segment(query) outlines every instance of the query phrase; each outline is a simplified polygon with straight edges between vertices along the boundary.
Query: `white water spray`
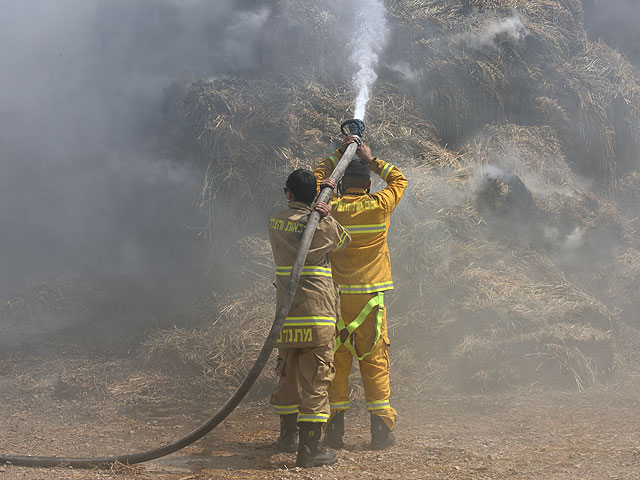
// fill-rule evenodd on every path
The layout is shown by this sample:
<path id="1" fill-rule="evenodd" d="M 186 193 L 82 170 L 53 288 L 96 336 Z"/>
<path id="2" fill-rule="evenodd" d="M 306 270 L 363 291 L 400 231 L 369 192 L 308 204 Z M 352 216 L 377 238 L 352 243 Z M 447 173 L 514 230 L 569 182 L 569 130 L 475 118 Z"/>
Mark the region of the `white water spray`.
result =
<path id="1" fill-rule="evenodd" d="M 374 69 L 378 62 L 378 56 L 386 44 L 389 31 L 386 18 L 384 5 L 382 0 L 367 0 L 361 2 L 357 10 L 356 19 L 357 26 L 350 47 L 353 51 L 349 59 L 359 68 L 353 79 L 354 85 L 359 92 L 355 103 L 354 118 L 364 120 L 365 110 L 370 97 L 370 88 L 375 81 L 377 77 Z"/>

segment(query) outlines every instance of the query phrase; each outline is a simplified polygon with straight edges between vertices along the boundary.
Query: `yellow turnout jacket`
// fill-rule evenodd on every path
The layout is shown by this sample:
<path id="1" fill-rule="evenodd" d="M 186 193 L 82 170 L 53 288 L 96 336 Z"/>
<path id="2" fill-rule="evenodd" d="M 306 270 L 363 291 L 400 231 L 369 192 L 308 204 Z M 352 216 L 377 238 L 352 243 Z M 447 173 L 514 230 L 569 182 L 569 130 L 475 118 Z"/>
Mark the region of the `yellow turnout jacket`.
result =
<path id="1" fill-rule="evenodd" d="M 390 260 L 387 238 L 391 214 L 398 204 L 407 185 L 407 179 L 395 166 L 374 157 L 370 165 L 371 170 L 382 178 L 388 184 L 384 189 L 376 193 L 371 194 L 362 189 L 350 188 L 343 195 L 334 197 L 331 202 L 332 208 L 332 215 L 351 235 L 352 241 L 347 247 L 330 255 L 333 271 L 333 278 L 338 282 L 341 293 L 359 294 L 380 292 L 393 289 Z M 334 154 L 325 159 L 315 168 L 314 173 L 319 183 L 324 179 L 329 177 L 342 155 L 337 149 Z"/>

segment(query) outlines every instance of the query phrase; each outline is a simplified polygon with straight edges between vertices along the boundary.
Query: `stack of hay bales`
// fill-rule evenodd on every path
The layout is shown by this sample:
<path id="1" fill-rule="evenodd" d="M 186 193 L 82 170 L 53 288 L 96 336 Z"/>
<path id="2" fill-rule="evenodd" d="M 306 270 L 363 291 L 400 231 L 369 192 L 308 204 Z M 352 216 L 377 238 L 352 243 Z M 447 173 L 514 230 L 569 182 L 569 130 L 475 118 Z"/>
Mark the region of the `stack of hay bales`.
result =
<path id="1" fill-rule="evenodd" d="M 410 179 L 409 189 L 393 217 L 390 238 L 396 291 L 390 295 L 389 320 L 396 356 L 396 385 L 415 385 L 418 376 L 426 389 L 439 382 L 479 391 L 535 382 L 579 388 L 610 380 L 622 364 L 616 361 L 639 334 L 632 310 L 640 303 L 640 240 L 632 221 L 638 208 L 620 203 L 637 197 L 640 105 L 637 71 L 607 46 L 588 41 L 579 0 L 391 0 L 386 2 L 394 32 L 367 110 L 367 139 L 376 155 L 397 165 Z M 288 172 L 297 167 L 311 167 L 336 147 L 338 124 L 350 115 L 354 94 L 349 82 L 318 62 L 319 67 L 268 73 L 193 83 L 184 87 L 182 145 L 204 170 L 203 204 L 227 207 L 238 220 L 224 231 L 260 237 L 263 246 L 252 261 L 266 267 L 266 216 L 284 206 L 280 189 Z M 160 334 L 146 344 L 151 359 L 198 359 L 198 371 L 235 382 L 251 363 L 249 352 L 263 339 L 272 317 L 265 305 L 272 301 L 250 274 L 246 290 L 228 305 L 245 302 L 231 332 L 214 308 L 204 329 L 186 332 L 183 340 Z M 325 28 L 332 29 L 324 1 L 307 10 L 292 0 L 282 0 L 273 19 L 275 30 L 306 32 L 293 37 L 294 48 L 322 58 Z M 509 181 L 491 183 L 493 190 L 486 196 L 487 174 L 493 168 L 505 173 L 527 197 L 528 212 L 498 223 L 490 214 L 491 205 L 513 212 L 514 184 Z M 239 328 L 251 335 L 250 346 L 233 350 L 243 364 L 230 371 L 216 363 L 225 343 Z M 271 284 L 270 274 L 261 270 L 262 284 Z M 488 209 L 479 208 L 478 198 L 489 198 Z"/>

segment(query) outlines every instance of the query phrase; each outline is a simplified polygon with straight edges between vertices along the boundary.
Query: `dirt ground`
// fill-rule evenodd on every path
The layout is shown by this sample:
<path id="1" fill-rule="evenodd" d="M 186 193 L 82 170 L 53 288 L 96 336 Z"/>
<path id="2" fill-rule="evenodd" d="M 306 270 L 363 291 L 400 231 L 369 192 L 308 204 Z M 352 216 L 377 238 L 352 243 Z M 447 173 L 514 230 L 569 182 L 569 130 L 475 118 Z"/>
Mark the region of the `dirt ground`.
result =
<path id="1" fill-rule="evenodd" d="M 630 379 L 622 386 L 592 389 L 585 392 L 529 389 L 489 395 L 423 394 L 416 398 L 402 397 L 393 399 L 400 416 L 396 431 L 397 445 L 382 452 L 367 451 L 369 422 L 359 401 L 347 415 L 346 448 L 338 452 L 340 460 L 336 465 L 311 469 L 296 469 L 294 455 L 277 452 L 273 445 L 277 436 L 278 420 L 265 399 L 246 401 L 224 422 L 203 439 L 182 451 L 143 465 L 114 467 L 110 470 L 40 469 L 0 466 L 0 479 L 50 480 L 57 479 L 156 479 L 179 480 L 232 479 L 395 479 L 402 478 L 439 479 L 640 479 L 640 391 L 638 379 Z M 114 402 L 112 392 L 74 393 L 60 391 L 61 371 L 73 364 L 69 356 L 43 359 L 32 355 L 21 358 L 8 358 L 0 361 L 0 400 L 4 407 L 0 422 L 0 449 L 2 453 L 67 456 L 104 456 L 144 450 L 175 440 L 215 412 L 220 403 L 208 395 L 154 405 L 121 396 Z M 138 378 L 126 362 L 113 364 L 105 384 Z"/>

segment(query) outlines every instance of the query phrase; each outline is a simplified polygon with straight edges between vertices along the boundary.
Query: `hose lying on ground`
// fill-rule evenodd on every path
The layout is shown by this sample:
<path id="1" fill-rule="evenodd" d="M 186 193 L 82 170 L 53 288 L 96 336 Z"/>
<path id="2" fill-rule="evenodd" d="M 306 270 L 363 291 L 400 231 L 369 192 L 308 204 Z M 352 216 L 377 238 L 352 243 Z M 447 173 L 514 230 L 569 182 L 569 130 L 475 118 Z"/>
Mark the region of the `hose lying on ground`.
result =
<path id="1" fill-rule="evenodd" d="M 313 236 L 320 220 L 319 212 L 313 210 L 309 217 L 299 245 L 297 254 L 282 301 L 276 313 L 276 317 L 265 342 L 254 364 L 240 385 L 219 411 L 193 431 L 171 443 L 148 451 L 109 457 L 95 458 L 73 458 L 38 456 L 31 456 L 0 454 L 0 464 L 12 464 L 17 466 L 38 467 L 51 467 L 62 465 L 78 468 L 103 467 L 117 463 L 128 464 L 140 463 L 156 459 L 173 453 L 193 443 L 211 431 L 233 411 L 248 392 L 262 371 L 272 351 L 292 302 Z M 348 146 L 345 153 L 331 175 L 332 179 L 338 181 L 355 155 L 357 144 L 353 143 Z M 331 188 L 325 186 L 318 197 L 319 202 L 327 202 L 331 194 Z"/>

